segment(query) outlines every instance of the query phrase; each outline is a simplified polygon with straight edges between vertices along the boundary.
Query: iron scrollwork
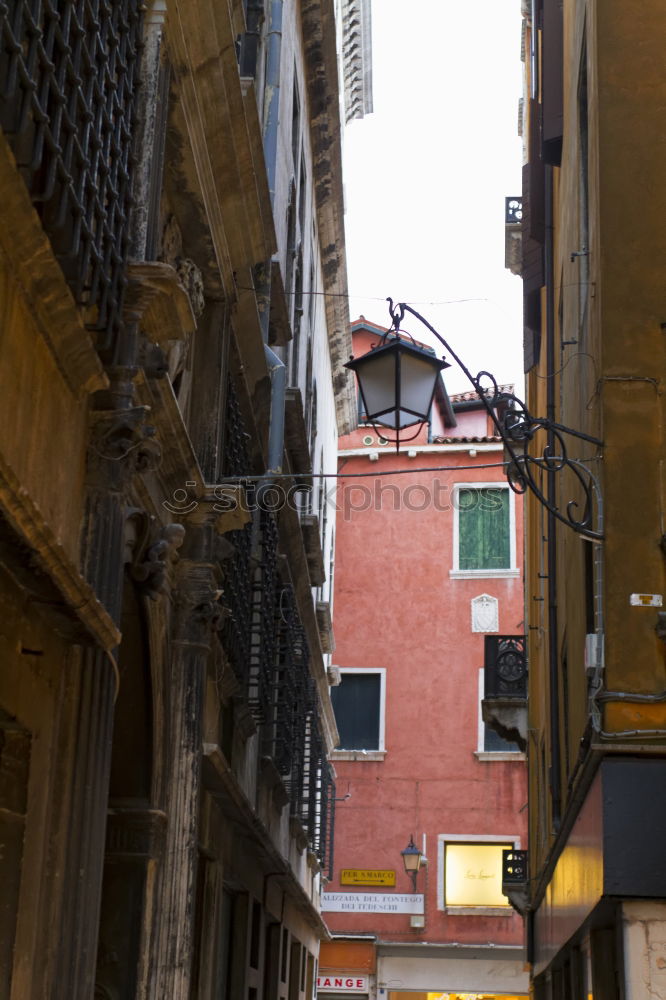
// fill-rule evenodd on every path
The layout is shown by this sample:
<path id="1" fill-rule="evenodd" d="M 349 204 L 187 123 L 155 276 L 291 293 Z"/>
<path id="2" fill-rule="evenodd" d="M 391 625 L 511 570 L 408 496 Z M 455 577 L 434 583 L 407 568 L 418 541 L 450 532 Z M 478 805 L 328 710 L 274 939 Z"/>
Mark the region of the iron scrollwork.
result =
<path id="1" fill-rule="evenodd" d="M 525 645 L 525 637 L 520 635 L 485 635 L 484 671 L 485 675 L 485 698 L 518 698 L 525 699 L 527 695 L 527 676 L 528 672 Z"/>
<path id="2" fill-rule="evenodd" d="M 485 369 L 474 376 L 442 335 L 421 315 L 405 303 L 395 304 L 388 298 L 391 324 L 386 336 L 399 334 L 406 311 L 420 321 L 444 347 L 470 382 L 477 394 L 504 445 L 506 457 L 506 475 L 509 486 L 517 495 L 530 491 L 555 518 L 585 537 L 598 541 L 603 539 L 600 511 L 600 489 L 598 480 L 585 461 L 571 456 L 568 451 L 566 437 L 573 437 L 602 448 L 603 442 L 595 437 L 565 426 L 547 418 L 533 416 L 519 397 L 499 386 L 494 376 Z M 582 502 L 573 498 L 566 503 L 566 512 L 561 511 L 552 496 L 547 496 L 541 485 L 542 477 L 565 472 L 572 473 L 582 495 Z M 536 449 L 536 454 L 529 453 L 540 432 L 545 432 L 546 444 Z"/>

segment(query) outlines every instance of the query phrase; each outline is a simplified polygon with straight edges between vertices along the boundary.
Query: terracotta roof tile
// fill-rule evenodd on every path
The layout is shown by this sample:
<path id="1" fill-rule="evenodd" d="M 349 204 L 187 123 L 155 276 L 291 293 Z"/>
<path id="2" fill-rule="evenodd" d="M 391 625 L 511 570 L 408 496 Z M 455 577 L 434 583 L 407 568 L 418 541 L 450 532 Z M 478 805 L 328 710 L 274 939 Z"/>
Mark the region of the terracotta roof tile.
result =
<path id="1" fill-rule="evenodd" d="M 478 398 L 477 392 L 474 390 L 470 390 L 465 392 L 456 394 L 450 394 L 450 400 L 453 405 L 460 402 L 472 401 Z M 500 392 L 513 393 L 515 387 L 511 384 L 497 386 Z M 486 390 L 487 395 L 491 394 L 492 390 L 490 389 Z"/>

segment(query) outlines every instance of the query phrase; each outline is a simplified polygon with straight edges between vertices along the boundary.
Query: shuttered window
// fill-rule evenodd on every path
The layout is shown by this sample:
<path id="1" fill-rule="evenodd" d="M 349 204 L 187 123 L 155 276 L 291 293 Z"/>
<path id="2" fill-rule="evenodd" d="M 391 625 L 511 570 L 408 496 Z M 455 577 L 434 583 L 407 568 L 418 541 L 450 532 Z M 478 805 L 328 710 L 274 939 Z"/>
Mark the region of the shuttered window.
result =
<path id="1" fill-rule="evenodd" d="M 458 491 L 458 527 L 459 555 L 458 566 L 460 570 L 511 569 L 510 506 L 509 490 L 505 488 L 493 487 L 472 488 L 466 486 Z"/>

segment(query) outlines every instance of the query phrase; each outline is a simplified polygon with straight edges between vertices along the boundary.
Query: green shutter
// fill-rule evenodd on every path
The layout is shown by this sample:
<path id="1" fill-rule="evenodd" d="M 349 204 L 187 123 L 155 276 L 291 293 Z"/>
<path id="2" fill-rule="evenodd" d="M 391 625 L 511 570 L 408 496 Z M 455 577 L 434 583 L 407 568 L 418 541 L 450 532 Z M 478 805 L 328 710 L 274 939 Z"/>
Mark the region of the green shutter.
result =
<path id="1" fill-rule="evenodd" d="M 477 489 L 466 487 L 459 490 L 458 498 L 459 536 L 459 570 L 494 569 L 507 569 L 511 567 L 509 490 L 505 488 L 487 487 Z"/>

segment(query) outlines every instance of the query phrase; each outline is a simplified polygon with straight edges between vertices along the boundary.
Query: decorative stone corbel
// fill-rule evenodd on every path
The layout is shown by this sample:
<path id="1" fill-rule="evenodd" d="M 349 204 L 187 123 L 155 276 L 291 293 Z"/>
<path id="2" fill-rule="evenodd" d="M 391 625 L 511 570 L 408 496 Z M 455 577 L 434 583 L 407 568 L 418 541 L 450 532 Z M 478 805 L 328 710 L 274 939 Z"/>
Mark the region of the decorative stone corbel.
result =
<path id="1" fill-rule="evenodd" d="M 122 480 L 128 480 L 132 475 L 153 471 L 158 467 L 161 457 L 161 449 L 155 438 L 156 428 L 146 422 L 150 407 L 136 406 L 125 409 L 93 411 L 91 415 L 91 431 L 89 453 L 89 472 L 93 483 L 101 478 L 101 485 L 109 485 L 108 479 L 109 475 L 117 487 Z"/>
<path id="2" fill-rule="evenodd" d="M 197 326 L 194 310 L 190 297 L 176 268 L 167 263 L 156 261 L 131 262 L 128 267 L 128 283 L 125 299 L 125 314 L 128 321 L 138 322 L 142 331 L 152 343 L 162 345 L 170 341 L 183 341 L 188 339 Z"/>

